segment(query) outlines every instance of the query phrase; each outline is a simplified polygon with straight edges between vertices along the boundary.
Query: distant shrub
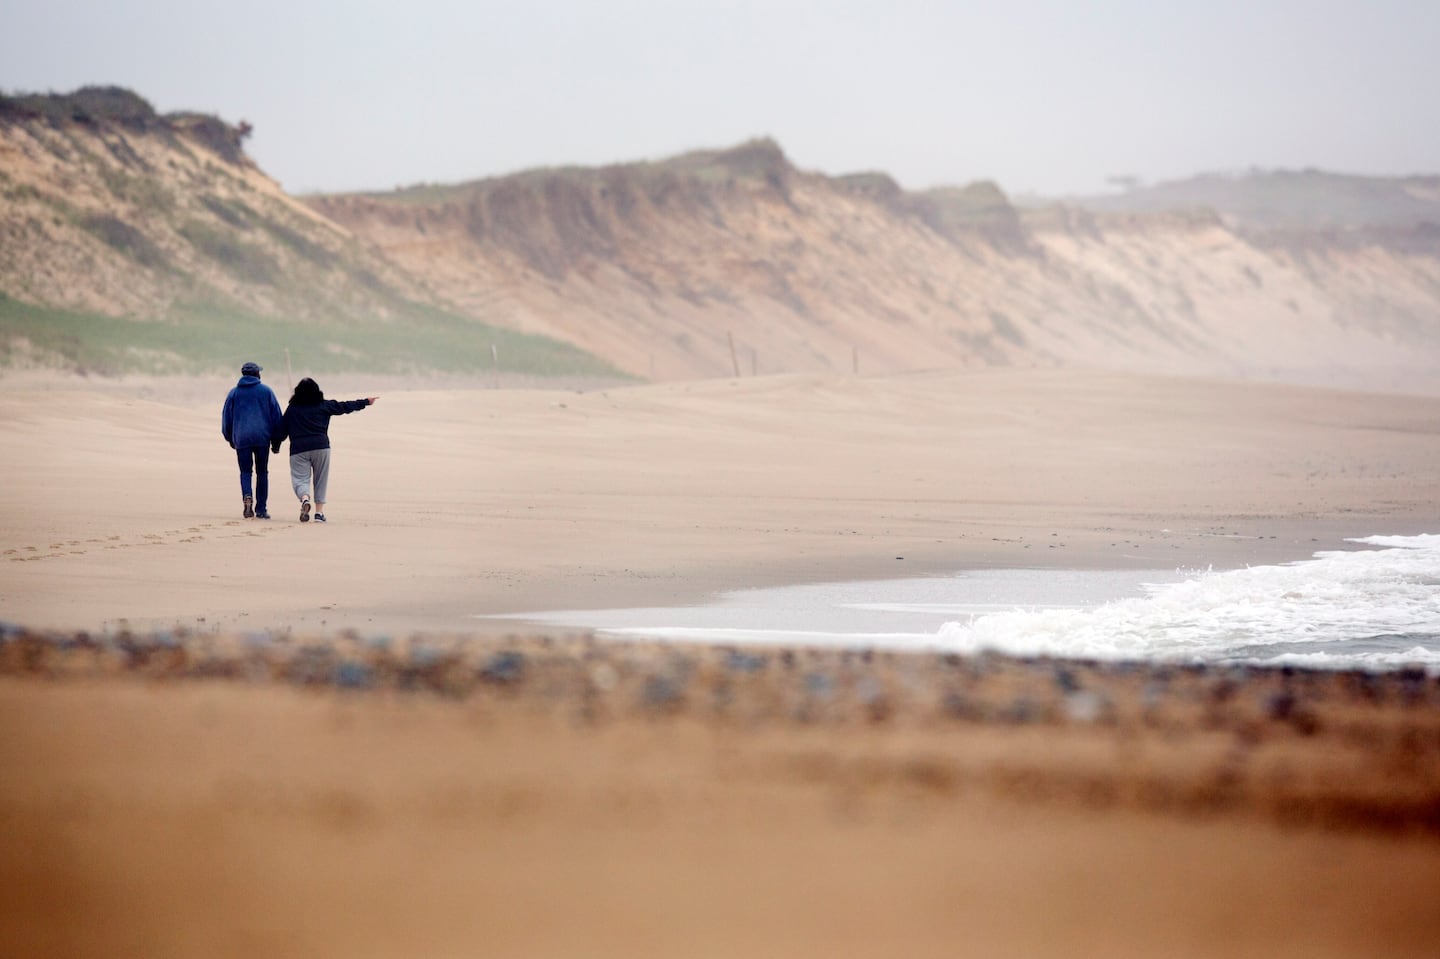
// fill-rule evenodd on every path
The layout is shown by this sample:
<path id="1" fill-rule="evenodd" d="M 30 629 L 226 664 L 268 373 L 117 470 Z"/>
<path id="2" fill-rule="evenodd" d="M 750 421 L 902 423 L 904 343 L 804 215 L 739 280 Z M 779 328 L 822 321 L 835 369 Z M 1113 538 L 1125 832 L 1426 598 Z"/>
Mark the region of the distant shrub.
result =
<path id="1" fill-rule="evenodd" d="M 276 241 L 304 258 L 321 267 L 328 268 L 336 264 L 336 257 L 331 251 L 300 233 L 280 223 L 270 220 L 262 220 L 260 224 Z"/>
<path id="2" fill-rule="evenodd" d="M 244 204 L 233 203 L 211 195 L 202 195 L 197 201 L 210 212 L 225 223 L 238 229 L 249 230 L 252 225 L 250 221 L 253 214 Z"/>
<path id="3" fill-rule="evenodd" d="M 0 122 L 46 121 L 55 126 L 70 124 L 95 125 L 114 124 L 133 131 L 153 131 L 163 133 L 183 133 L 205 145 L 229 163 L 238 164 L 244 161 L 243 142 L 252 132 L 251 125 L 243 121 L 233 126 L 212 115 L 190 112 L 177 112 L 160 116 L 147 100 L 130 90 L 114 86 L 87 86 L 68 94 L 0 94 Z"/>
<path id="4" fill-rule="evenodd" d="M 20 120 L 29 119 L 45 119 L 55 123 L 72 122 L 86 124 L 112 122 L 134 129 L 145 129 L 159 126 L 163 122 L 149 102 L 132 91 L 117 86 L 87 86 L 68 94 L 21 94 L 13 96 L 0 95 L 0 118 Z"/>
<path id="5" fill-rule="evenodd" d="M 274 286 L 281 277 L 282 272 L 277 262 L 261 248 L 230 235 L 229 231 L 216 228 L 202 222 L 191 220 L 178 230 L 198 251 L 219 263 L 240 280 Z"/>
<path id="6" fill-rule="evenodd" d="M 101 165 L 97 172 L 98 177 L 114 197 L 147 211 L 167 213 L 173 210 L 176 204 L 175 197 L 162 181 L 152 176 L 137 176 L 120 169 Z"/>
<path id="7" fill-rule="evenodd" d="M 168 261 L 162 250 L 143 233 L 128 223 L 110 215 L 96 215 L 82 218 L 77 224 L 117 251 L 145 267 L 152 269 L 161 269 L 168 265 Z"/>
<path id="8" fill-rule="evenodd" d="M 243 141 L 252 129 L 247 122 L 239 126 L 232 126 L 215 116 L 196 113 L 181 112 L 166 115 L 165 119 L 172 129 L 186 134 L 208 148 L 229 163 L 238 164 L 244 162 Z"/>
<path id="9" fill-rule="evenodd" d="M 4 191 L 0 192 L 0 196 L 9 201 L 22 202 L 32 200 L 39 200 L 43 201 L 44 197 L 36 188 L 28 184 L 16 184 L 11 186 L 7 177 Z"/>
<path id="10" fill-rule="evenodd" d="M 995 335 L 1018 346 L 1024 346 L 1026 338 L 1022 331 L 1009 319 L 1004 315 L 998 312 L 992 311 L 990 315 Z"/>

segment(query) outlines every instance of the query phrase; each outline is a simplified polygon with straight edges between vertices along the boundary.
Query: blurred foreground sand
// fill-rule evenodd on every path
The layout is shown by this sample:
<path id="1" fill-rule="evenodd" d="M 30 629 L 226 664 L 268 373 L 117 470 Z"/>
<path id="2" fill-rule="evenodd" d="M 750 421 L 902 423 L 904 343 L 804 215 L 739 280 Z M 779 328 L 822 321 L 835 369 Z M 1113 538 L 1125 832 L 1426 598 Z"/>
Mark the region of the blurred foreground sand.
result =
<path id="1" fill-rule="evenodd" d="M 1420 672 L 1382 677 L 1217 669 L 1147 668 L 922 655 L 633 646 L 583 640 L 384 644 L 348 638 L 258 644 L 211 638 L 93 642 L 11 635 L 0 649 L 0 791 L 1 955 L 186 956 L 632 955 L 1433 956 L 1440 934 L 1440 683 Z"/>
<path id="2" fill-rule="evenodd" d="M 210 396 L 141 400 L 113 390 L 1 385 L 0 620 L 95 634 L 0 646 L 0 954 L 102 956 L 793 955 L 1434 956 L 1440 943 L 1440 709 L 1433 677 L 1370 688 L 1362 680 L 1219 673 L 1157 676 L 1008 661 L 766 654 L 762 666 L 729 653 L 534 641 L 461 643 L 474 662 L 411 654 L 493 626 L 473 613 L 694 601 L 714 588 L 1015 566 L 1163 568 L 1286 561 L 1364 534 L 1434 532 L 1440 491 L 1440 400 L 1054 371 L 862 379 L 796 377 L 578 392 L 389 391 L 373 409 L 337 420 L 329 527 L 297 524 L 279 460 L 269 524 L 241 520 L 231 455 L 218 434 L 224 380 Z M 125 629 L 178 631 L 180 648 L 118 639 Z M 520 679 L 495 672 L 500 648 L 521 651 Z M 412 684 L 376 650 L 420 670 Z"/>

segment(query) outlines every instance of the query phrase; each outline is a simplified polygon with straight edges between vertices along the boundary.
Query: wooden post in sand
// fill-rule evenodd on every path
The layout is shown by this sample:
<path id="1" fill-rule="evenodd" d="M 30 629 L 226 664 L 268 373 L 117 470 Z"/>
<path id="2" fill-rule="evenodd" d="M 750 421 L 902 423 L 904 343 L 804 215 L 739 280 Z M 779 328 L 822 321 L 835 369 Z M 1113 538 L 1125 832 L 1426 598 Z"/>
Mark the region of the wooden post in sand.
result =
<path id="1" fill-rule="evenodd" d="M 492 357 L 493 387 L 498 389 L 499 385 L 498 349 L 496 344 L 492 343 L 491 346 Z"/>
<path id="2" fill-rule="evenodd" d="M 852 344 L 852 370 L 853 374 L 858 375 L 859 370 L 858 355 L 858 346 Z"/>
<path id="3" fill-rule="evenodd" d="M 730 354 L 732 359 L 732 366 L 734 371 L 734 375 L 737 380 L 740 376 L 740 371 L 732 333 L 727 330 L 727 339 L 729 343 Z"/>

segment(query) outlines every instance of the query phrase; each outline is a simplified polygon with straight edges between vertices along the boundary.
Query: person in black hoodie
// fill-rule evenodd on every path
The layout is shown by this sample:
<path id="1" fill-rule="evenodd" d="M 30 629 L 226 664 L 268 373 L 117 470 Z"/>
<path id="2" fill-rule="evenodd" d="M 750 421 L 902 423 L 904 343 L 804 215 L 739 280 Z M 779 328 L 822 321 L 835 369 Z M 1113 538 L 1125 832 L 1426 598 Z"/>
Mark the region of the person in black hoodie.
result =
<path id="1" fill-rule="evenodd" d="M 315 521 L 327 522 L 324 512 L 328 479 L 330 446 L 328 430 L 330 417 L 361 410 L 374 403 L 378 396 L 348 401 L 327 400 L 315 380 L 307 376 L 297 383 L 284 413 L 279 430 L 273 437 L 272 450 L 279 453 L 281 443 L 288 437 L 290 441 L 290 470 L 293 489 L 301 504 L 300 523 L 308 522 L 311 517 L 311 482 L 313 476 Z"/>

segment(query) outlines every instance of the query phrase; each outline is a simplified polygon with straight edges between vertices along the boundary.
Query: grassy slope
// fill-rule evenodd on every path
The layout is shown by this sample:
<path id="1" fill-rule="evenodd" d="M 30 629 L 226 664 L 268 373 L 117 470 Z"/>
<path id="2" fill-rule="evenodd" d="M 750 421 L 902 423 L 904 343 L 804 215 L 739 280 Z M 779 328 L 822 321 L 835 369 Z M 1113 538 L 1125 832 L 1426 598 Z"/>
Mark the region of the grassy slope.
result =
<path id="1" fill-rule="evenodd" d="M 283 318 L 257 316 L 222 307 L 192 306 L 178 310 L 166 320 L 142 321 L 35 306 L 0 294 L 0 364 L 35 363 L 103 375 L 131 373 L 194 374 L 230 368 L 240 359 L 278 356 L 287 347 L 295 363 L 315 372 L 369 371 L 398 373 L 425 371 L 480 375 L 494 370 L 496 355 L 502 371 L 541 376 L 621 376 L 597 358 L 558 341 L 495 328 L 420 304 L 408 303 L 400 321 L 355 318 L 343 326 L 308 324 Z"/>
<path id="2" fill-rule="evenodd" d="M 560 341 L 502 329 L 453 312 L 385 272 L 371 255 L 259 189 L 242 167 L 245 129 L 199 114 L 158 115 L 145 99 L 119 87 L 88 87 L 67 95 L 0 96 L 0 124 L 24 130 L 27 149 L 48 151 L 57 166 L 28 168 L 29 182 L 0 170 L 0 243 L 40 244 L 41 268 L 29 257 L 18 276 L 0 275 L 0 367 L 41 366 L 100 374 L 192 374 L 232 368 L 238 360 L 289 351 L 295 361 L 316 372 L 487 374 L 496 370 L 530 376 L 621 377 L 608 363 Z M 101 289 L 119 288 L 134 295 L 111 316 L 49 296 L 21 281 L 27 275 L 41 285 Z"/>

